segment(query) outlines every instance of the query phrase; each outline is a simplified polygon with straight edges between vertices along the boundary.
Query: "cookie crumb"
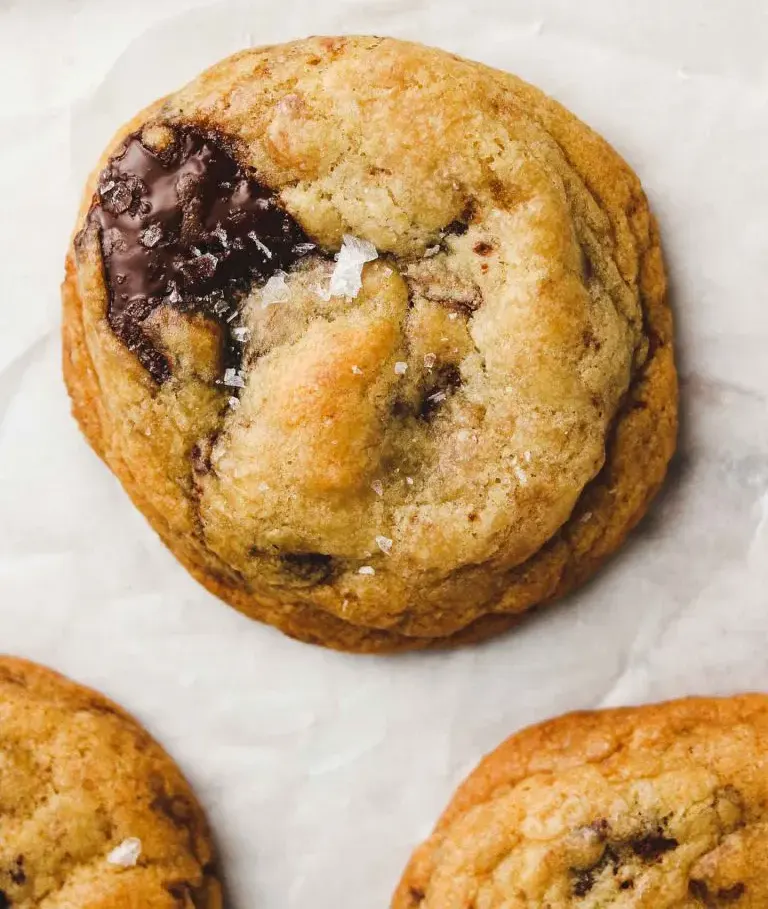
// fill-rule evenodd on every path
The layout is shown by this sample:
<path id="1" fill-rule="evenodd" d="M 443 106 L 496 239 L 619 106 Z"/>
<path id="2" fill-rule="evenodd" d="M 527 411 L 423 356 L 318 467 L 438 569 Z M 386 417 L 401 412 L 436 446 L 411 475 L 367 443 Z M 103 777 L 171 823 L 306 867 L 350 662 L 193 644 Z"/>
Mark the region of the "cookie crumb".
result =
<path id="1" fill-rule="evenodd" d="M 124 840 L 107 855 L 107 863 L 124 868 L 134 867 L 137 863 L 142 851 L 142 844 L 140 839 L 131 837 Z"/>

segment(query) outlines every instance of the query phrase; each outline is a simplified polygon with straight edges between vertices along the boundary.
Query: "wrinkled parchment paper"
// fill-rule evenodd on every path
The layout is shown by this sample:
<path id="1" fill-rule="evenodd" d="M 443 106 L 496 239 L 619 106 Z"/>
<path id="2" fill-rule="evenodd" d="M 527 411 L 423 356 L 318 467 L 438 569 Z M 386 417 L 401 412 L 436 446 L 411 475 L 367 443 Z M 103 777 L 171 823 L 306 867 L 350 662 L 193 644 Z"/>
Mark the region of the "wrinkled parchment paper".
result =
<path id="1" fill-rule="evenodd" d="M 234 909 L 383 909 L 411 847 L 425 835 L 457 782 L 483 752 L 520 726 L 564 710 L 768 686 L 768 179 L 765 162 L 768 145 L 768 13 L 761 0 L 645 0 L 451 2 L 444 0 L 227 2 L 184 12 L 195 0 L 120 4 L 105 0 L 0 0 L 0 525 L 0 638 L 2 649 L 43 661 L 103 690 L 133 711 L 178 759 L 200 794 L 217 834 Z M 71 419 L 60 375 L 58 282 L 81 183 L 113 129 L 142 106 L 235 49 L 309 33 L 370 32 L 416 38 L 517 72 L 555 95 L 610 139 L 642 175 L 664 231 L 677 319 L 684 416 L 679 456 L 662 499 L 620 556 L 586 590 L 526 622 L 516 633 L 483 647 L 452 653 L 381 659 L 347 657 L 294 643 L 242 617 L 204 592 L 175 563 L 80 437 Z"/>

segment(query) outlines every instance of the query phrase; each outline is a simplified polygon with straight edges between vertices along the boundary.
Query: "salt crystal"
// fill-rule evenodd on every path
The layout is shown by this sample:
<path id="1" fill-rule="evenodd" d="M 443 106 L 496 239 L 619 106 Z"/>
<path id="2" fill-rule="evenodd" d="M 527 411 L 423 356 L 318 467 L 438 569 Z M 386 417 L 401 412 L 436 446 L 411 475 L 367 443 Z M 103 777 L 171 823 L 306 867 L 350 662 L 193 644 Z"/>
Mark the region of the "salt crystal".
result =
<path id="1" fill-rule="evenodd" d="M 230 397 L 228 402 L 230 408 L 234 410 L 240 407 L 240 400 L 235 397 Z"/>
<path id="2" fill-rule="evenodd" d="M 441 337 L 440 340 L 442 342 L 446 342 L 450 339 L 447 337 Z"/>
<path id="3" fill-rule="evenodd" d="M 394 370 L 395 374 L 400 375 L 404 375 L 408 368 L 408 363 L 401 361 L 399 361 L 394 364 Z"/>
<path id="4" fill-rule="evenodd" d="M 383 496 L 384 491 L 382 482 L 378 480 L 374 480 L 371 484 L 371 488 L 379 497 Z"/>
<path id="5" fill-rule="evenodd" d="M 250 330 L 246 327 L 239 326 L 232 330 L 232 335 L 236 341 L 243 343 L 247 341 L 250 335 Z"/>
<path id="6" fill-rule="evenodd" d="M 524 453 L 524 458 L 526 462 L 530 463 L 532 458 L 530 450 L 526 450 Z"/>
<path id="7" fill-rule="evenodd" d="M 137 863 L 142 851 L 142 844 L 140 839 L 131 837 L 124 840 L 107 855 L 107 862 L 113 865 L 125 868 L 134 867 Z"/>
<path id="8" fill-rule="evenodd" d="M 591 518 L 593 513 L 591 511 L 584 513 L 584 515 L 580 518 L 581 522 L 584 523 L 588 522 Z"/>
<path id="9" fill-rule="evenodd" d="M 270 277 L 262 289 L 261 300 L 262 307 L 265 308 L 273 304 L 285 302 L 289 299 L 289 289 L 285 279 L 286 275 L 285 272 L 279 271 Z"/>
<path id="10" fill-rule="evenodd" d="M 224 249 L 228 248 L 229 244 L 228 236 L 225 230 L 219 225 L 210 233 L 217 238 Z"/>
<path id="11" fill-rule="evenodd" d="M 364 264 L 378 258 L 377 250 L 370 242 L 345 233 L 343 243 L 338 255 L 327 293 L 331 296 L 343 296 L 354 299 L 362 288 L 362 272 Z"/>
<path id="12" fill-rule="evenodd" d="M 213 307 L 213 312 L 217 315 L 222 316 L 227 311 L 228 307 L 228 303 L 223 299 L 219 299 L 214 303 Z"/>
<path id="13" fill-rule="evenodd" d="M 316 244 L 308 242 L 306 243 L 302 243 L 296 244 L 292 247 L 292 251 L 298 255 L 305 255 L 307 254 L 316 248 Z"/>
<path id="14" fill-rule="evenodd" d="M 375 575 L 375 569 L 371 566 L 363 566 L 359 568 L 358 573 L 365 576 L 371 576 Z"/>
<path id="15" fill-rule="evenodd" d="M 389 555 L 393 544 L 393 540 L 386 537 L 382 535 L 378 535 L 375 537 L 375 541 L 380 550 L 387 555 Z"/>
<path id="16" fill-rule="evenodd" d="M 260 240 L 254 231 L 250 231 L 247 235 L 253 242 L 256 247 L 264 254 L 267 259 L 272 259 L 273 255 L 272 251 Z"/>
<path id="17" fill-rule="evenodd" d="M 447 393 L 444 391 L 440 391 L 428 396 L 427 400 L 433 403 L 439 403 L 447 399 Z"/>
<path id="18" fill-rule="evenodd" d="M 139 236 L 140 243 L 148 248 L 152 248 L 158 244 L 162 238 L 162 230 L 159 224 L 152 224 L 142 231 Z"/>
<path id="19" fill-rule="evenodd" d="M 179 292 L 175 283 L 171 282 L 170 287 L 171 288 L 168 300 L 170 303 L 175 304 L 181 302 L 181 296 Z"/>
<path id="20" fill-rule="evenodd" d="M 528 482 L 528 476 L 523 469 L 519 465 L 515 464 L 513 469 L 521 485 L 525 486 Z"/>
<path id="21" fill-rule="evenodd" d="M 469 430 L 463 429 L 458 432 L 456 437 L 459 442 L 465 442 L 469 440 L 470 435 Z"/>
<path id="22" fill-rule="evenodd" d="M 426 353 L 423 360 L 424 366 L 428 369 L 432 369 L 435 364 L 436 360 L 436 355 L 433 353 Z"/>
<path id="23" fill-rule="evenodd" d="M 414 485 L 414 481 L 412 477 L 408 476 L 405 479 L 407 484 L 410 486 Z"/>
<path id="24" fill-rule="evenodd" d="M 449 320 L 454 321 L 458 318 L 458 313 L 454 312 L 450 312 L 448 316 Z"/>
<path id="25" fill-rule="evenodd" d="M 363 374 L 363 370 L 358 366 L 357 365 L 353 365 L 351 369 L 352 373 L 356 375 L 361 375 Z"/>
<path id="26" fill-rule="evenodd" d="M 237 370 L 233 368 L 229 368 L 225 370 L 223 381 L 224 386 L 242 388 L 246 386 L 244 380 Z"/>
<path id="27" fill-rule="evenodd" d="M 441 248 L 439 244 L 435 245 L 427 248 L 424 253 L 424 258 L 432 257 L 439 253 Z"/>

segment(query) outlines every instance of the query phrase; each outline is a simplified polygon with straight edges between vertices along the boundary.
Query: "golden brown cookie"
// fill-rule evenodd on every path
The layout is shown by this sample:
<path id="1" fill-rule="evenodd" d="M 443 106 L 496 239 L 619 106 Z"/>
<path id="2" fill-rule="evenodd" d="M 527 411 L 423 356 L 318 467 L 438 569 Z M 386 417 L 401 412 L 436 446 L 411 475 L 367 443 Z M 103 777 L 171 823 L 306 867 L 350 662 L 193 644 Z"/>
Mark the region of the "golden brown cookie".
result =
<path id="1" fill-rule="evenodd" d="M 689 699 L 650 706 L 567 715 L 517 733 L 486 758 L 459 789 L 430 839 L 416 851 L 392 902 L 393 909 L 651 909 L 764 909 L 768 900 L 768 784 L 768 696 L 746 695 L 723 699 Z"/>
<path id="2" fill-rule="evenodd" d="M 191 789 L 171 759 L 129 715 L 101 695 L 80 686 L 50 670 L 19 659 L 0 656 L 0 906 L 16 909 L 173 909 L 221 909 L 221 894 L 213 863 L 213 853 L 206 821 Z"/>
<path id="3" fill-rule="evenodd" d="M 245 51 L 216 65 L 182 90 L 145 110 L 119 132 L 88 183 L 64 282 L 64 369 L 76 416 L 89 440 L 178 559 L 209 589 L 244 612 L 303 640 L 355 651 L 388 651 L 479 639 L 511 625 L 522 612 L 581 583 L 621 543 L 661 484 L 675 444 L 677 389 L 659 236 L 637 177 L 606 143 L 555 102 L 515 77 L 437 50 L 385 38 L 315 38 Z"/>

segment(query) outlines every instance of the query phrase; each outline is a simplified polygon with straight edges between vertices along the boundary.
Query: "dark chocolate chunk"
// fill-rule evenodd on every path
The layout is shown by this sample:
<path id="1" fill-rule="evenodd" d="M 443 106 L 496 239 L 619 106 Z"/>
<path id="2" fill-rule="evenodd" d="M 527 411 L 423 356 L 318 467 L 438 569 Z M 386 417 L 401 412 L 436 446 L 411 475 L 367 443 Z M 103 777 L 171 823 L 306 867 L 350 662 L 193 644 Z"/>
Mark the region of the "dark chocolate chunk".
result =
<path id="1" fill-rule="evenodd" d="M 279 558 L 283 567 L 291 576 L 293 583 L 300 586 L 313 586 L 321 584 L 327 581 L 333 573 L 333 560 L 331 556 L 320 553 L 307 552 L 309 553 L 292 553 L 283 555 Z"/>
<path id="2" fill-rule="evenodd" d="M 182 310 L 201 312 L 227 327 L 225 363 L 238 364 L 243 352 L 230 335 L 241 299 L 254 283 L 262 283 L 279 270 L 285 270 L 315 249 L 297 222 L 279 205 L 276 195 L 236 161 L 227 142 L 219 135 L 186 127 L 175 130 L 174 141 L 162 151 L 149 150 L 138 134 L 128 138 L 124 147 L 110 162 L 100 177 L 97 196 L 88 218 L 99 226 L 109 295 L 108 320 L 114 332 L 131 349 L 158 383 L 170 378 L 169 358 L 152 343 L 142 323 L 159 305 L 170 304 Z"/>
<path id="3" fill-rule="evenodd" d="M 654 861 L 658 859 L 666 852 L 676 849 L 679 844 L 677 840 L 663 835 L 661 828 L 653 833 L 633 840 L 629 844 L 633 852 L 644 861 Z"/>

